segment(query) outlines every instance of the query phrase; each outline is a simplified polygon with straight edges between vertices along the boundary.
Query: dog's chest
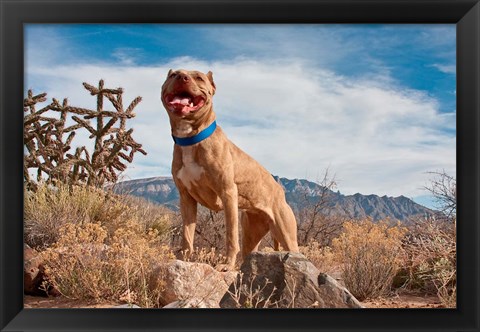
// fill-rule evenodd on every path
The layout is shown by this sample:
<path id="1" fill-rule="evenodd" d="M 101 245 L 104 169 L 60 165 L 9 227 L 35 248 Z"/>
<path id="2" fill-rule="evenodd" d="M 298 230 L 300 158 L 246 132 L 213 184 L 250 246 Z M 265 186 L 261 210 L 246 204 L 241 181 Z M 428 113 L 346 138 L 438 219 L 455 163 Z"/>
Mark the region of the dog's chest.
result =
<path id="1" fill-rule="evenodd" d="M 205 171 L 203 167 L 202 167 L 194 160 L 193 147 L 182 147 L 182 167 L 178 171 L 176 175 L 178 180 L 180 180 L 187 189 L 190 190 L 198 184 L 202 177 Z"/>

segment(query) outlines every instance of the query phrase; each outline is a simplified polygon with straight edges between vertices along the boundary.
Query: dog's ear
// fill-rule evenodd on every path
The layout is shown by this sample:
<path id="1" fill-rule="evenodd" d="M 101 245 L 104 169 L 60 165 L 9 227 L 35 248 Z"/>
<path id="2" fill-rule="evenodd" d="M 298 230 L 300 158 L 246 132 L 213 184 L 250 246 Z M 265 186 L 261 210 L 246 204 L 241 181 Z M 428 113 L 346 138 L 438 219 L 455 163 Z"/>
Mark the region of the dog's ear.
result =
<path id="1" fill-rule="evenodd" d="M 210 70 L 206 75 L 210 82 L 213 88 L 213 92 L 215 92 L 216 88 L 213 78 L 213 74 Z"/>
<path id="2" fill-rule="evenodd" d="M 174 70 L 170 69 L 167 75 L 167 78 L 171 76 L 170 75 L 174 72 L 172 71 Z"/>

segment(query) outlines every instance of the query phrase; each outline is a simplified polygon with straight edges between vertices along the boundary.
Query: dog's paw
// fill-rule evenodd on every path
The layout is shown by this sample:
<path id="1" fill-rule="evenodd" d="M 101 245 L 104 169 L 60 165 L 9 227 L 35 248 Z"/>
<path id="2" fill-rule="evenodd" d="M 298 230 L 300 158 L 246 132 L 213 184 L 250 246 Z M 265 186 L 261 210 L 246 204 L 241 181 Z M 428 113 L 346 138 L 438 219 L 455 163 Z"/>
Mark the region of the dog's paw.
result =
<path id="1" fill-rule="evenodd" d="M 215 269 L 220 272 L 226 272 L 231 271 L 235 269 L 234 264 L 220 264 L 216 266 Z"/>

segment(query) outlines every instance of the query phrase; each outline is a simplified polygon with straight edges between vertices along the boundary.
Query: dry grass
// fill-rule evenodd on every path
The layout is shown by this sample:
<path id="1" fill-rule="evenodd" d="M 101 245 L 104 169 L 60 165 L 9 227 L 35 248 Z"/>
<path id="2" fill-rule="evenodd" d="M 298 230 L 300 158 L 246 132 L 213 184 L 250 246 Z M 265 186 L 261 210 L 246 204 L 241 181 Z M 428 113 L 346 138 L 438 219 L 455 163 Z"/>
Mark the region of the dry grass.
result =
<path id="1" fill-rule="evenodd" d="M 193 253 L 187 253 L 185 261 L 189 262 L 200 263 L 211 265 L 209 266 L 215 267 L 220 264 L 225 264 L 226 257 L 221 254 L 216 248 L 209 248 L 211 249 L 204 248 L 200 248 L 196 247 Z"/>
<path id="2" fill-rule="evenodd" d="M 143 307 L 151 307 L 156 305 L 160 289 L 150 290 L 147 283 L 157 264 L 173 258 L 170 248 L 162 243 L 168 235 L 170 224 L 166 209 L 132 197 L 117 195 L 89 186 L 71 186 L 59 184 L 55 187 L 40 183 L 36 192 L 25 191 L 25 239 L 28 244 L 39 249 L 46 263 L 47 274 L 53 286 L 65 296 L 69 298 L 84 300 L 88 299 L 118 301 L 138 304 Z"/>
<path id="3" fill-rule="evenodd" d="M 391 290 L 438 297 L 444 307 L 456 307 L 456 230 L 454 221 L 428 219 L 430 220 L 419 220 L 407 227 L 392 226 L 385 222 L 375 224 L 370 221 L 356 221 L 346 222 L 340 236 L 333 240 L 333 247 L 323 246 L 314 241 L 299 249 L 319 270 L 335 275 L 338 269 L 342 269 L 342 278 L 345 285 L 359 300 L 379 298 L 386 295 Z"/>
<path id="4" fill-rule="evenodd" d="M 50 246 L 58 240 L 59 230 L 62 226 L 68 223 L 77 224 L 93 222 L 102 214 L 102 210 L 109 209 L 104 204 L 106 200 L 106 193 L 90 187 L 84 187 L 74 186 L 70 191 L 67 185 L 61 185 L 57 188 L 43 184 L 39 184 L 37 192 L 33 192 L 25 190 L 24 195 L 24 224 L 25 242 L 31 246 L 37 248 L 44 248 Z"/>
<path id="5" fill-rule="evenodd" d="M 141 199 L 129 196 L 119 195 L 89 186 L 70 186 L 58 182 L 56 187 L 43 183 L 39 183 L 36 192 L 25 190 L 24 195 L 24 226 L 25 242 L 32 247 L 39 249 L 47 248 L 59 240 L 59 229 L 68 224 L 81 225 L 87 223 L 98 223 L 107 229 L 110 235 L 118 228 L 123 226 L 128 222 L 136 223 L 145 233 L 151 228 L 158 230 L 159 236 L 166 237 L 171 226 L 170 215 L 166 208 L 153 204 Z"/>
<path id="6" fill-rule="evenodd" d="M 59 185 L 55 187 L 40 183 L 36 192 L 25 191 L 25 240 L 27 244 L 41 251 L 46 259 L 52 282 L 61 293 L 70 298 L 85 300 L 91 299 L 135 303 L 145 307 L 157 306 L 160 289 L 152 290 L 147 287 L 147 281 L 157 263 L 173 258 L 171 252 L 175 215 L 165 208 L 132 196 L 120 195 L 91 187 Z M 384 222 L 376 224 L 368 220 L 345 222 L 342 232 L 333 242 L 332 247 L 322 246 L 319 242 L 311 241 L 299 249 L 318 269 L 330 274 L 341 269 L 344 285 L 360 300 L 377 298 L 386 294 L 393 287 L 437 295 L 445 307 L 456 307 L 456 236 L 455 223 L 430 220 L 420 221 L 407 229 Z M 223 249 L 210 245 L 204 238 L 199 248 L 189 255 L 188 261 L 208 264 L 214 267 L 224 262 Z M 224 243 L 221 215 L 204 214 L 199 238 L 206 237 L 221 247 Z M 258 289 L 245 289 L 243 296 L 252 297 Z M 251 299 L 252 307 L 259 306 L 264 299 L 257 303 Z M 274 250 L 266 246 L 263 251 Z"/>
<path id="7" fill-rule="evenodd" d="M 338 257 L 343 264 L 343 278 L 345 285 L 356 298 L 361 301 L 370 298 L 374 298 L 382 295 L 386 293 L 390 290 L 392 282 L 398 268 L 401 249 L 401 241 L 406 230 L 398 226 L 390 227 L 387 223 L 383 222 L 376 224 L 369 220 L 364 220 L 357 222 L 346 222 L 344 225 L 344 232 L 337 238 L 333 242 L 333 248 Z"/>
<path id="8" fill-rule="evenodd" d="M 153 307 L 157 305 L 161 287 L 151 291 L 148 286 L 148 281 L 158 263 L 173 259 L 170 248 L 159 244 L 159 232 L 152 229 L 145 235 L 136 224 L 129 222 L 125 226 L 117 229 L 110 237 L 106 228 L 97 223 L 74 224 L 70 223 L 66 224 L 61 228 L 58 241 L 51 247 L 41 253 L 46 263 L 46 272 L 55 288 L 59 290 L 61 294 L 69 298 L 85 300 L 86 299 L 118 301 L 137 304 L 143 307 Z"/>

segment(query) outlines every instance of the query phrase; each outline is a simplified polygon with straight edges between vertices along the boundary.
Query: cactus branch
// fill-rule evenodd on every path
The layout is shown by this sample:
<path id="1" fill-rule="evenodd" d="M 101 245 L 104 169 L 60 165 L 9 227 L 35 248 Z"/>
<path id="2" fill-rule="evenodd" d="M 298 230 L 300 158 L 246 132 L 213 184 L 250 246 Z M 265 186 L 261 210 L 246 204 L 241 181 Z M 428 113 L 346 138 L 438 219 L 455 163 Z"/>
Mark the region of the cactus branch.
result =
<path id="1" fill-rule="evenodd" d="M 66 97 L 61 103 L 56 99 L 52 99 L 51 103 L 37 111 L 35 106 L 46 101 L 46 93 L 35 95 L 30 89 L 24 101 L 24 180 L 28 189 L 35 190 L 36 184 L 30 175 L 30 171 L 36 171 L 37 181 L 44 180 L 53 184 L 57 181 L 73 184 L 84 183 L 98 187 L 104 186 L 106 182 L 117 182 L 119 173 L 126 169 L 127 163 L 131 163 L 136 152 L 146 155 L 141 145 L 132 138 L 133 129 L 126 128 L 126 121 L 134 117 L 133 109 L 141 102 L 141 97 L 136 97 L 124 111 L 122 95 L 123 88 L 110 89 L 104 88 L 104 80 L 99 80 L 98 88 L 83 82 L 84 87 L 92 96 L 96 96 L 97 104 L 96 110 L 70 106 Z M 74 154 L 68 153 L 72 147 L 77 131 L 86 131 L 90 133 L 90 138 L 94 140 L 94 144 L 91 154 L 86 146 L 77 147 Z M 114 111 L 104 110 L 105 100 L 113 106 Z M 51 117 L 52 112 L 56 112 L 59 117 Z M 75 124 L 66 126 L 67 122 L 72 120 Z M 129 151 L 128 155 L 121 151 Z M 91 124 L 90 120 L 96 123 Z"/>

